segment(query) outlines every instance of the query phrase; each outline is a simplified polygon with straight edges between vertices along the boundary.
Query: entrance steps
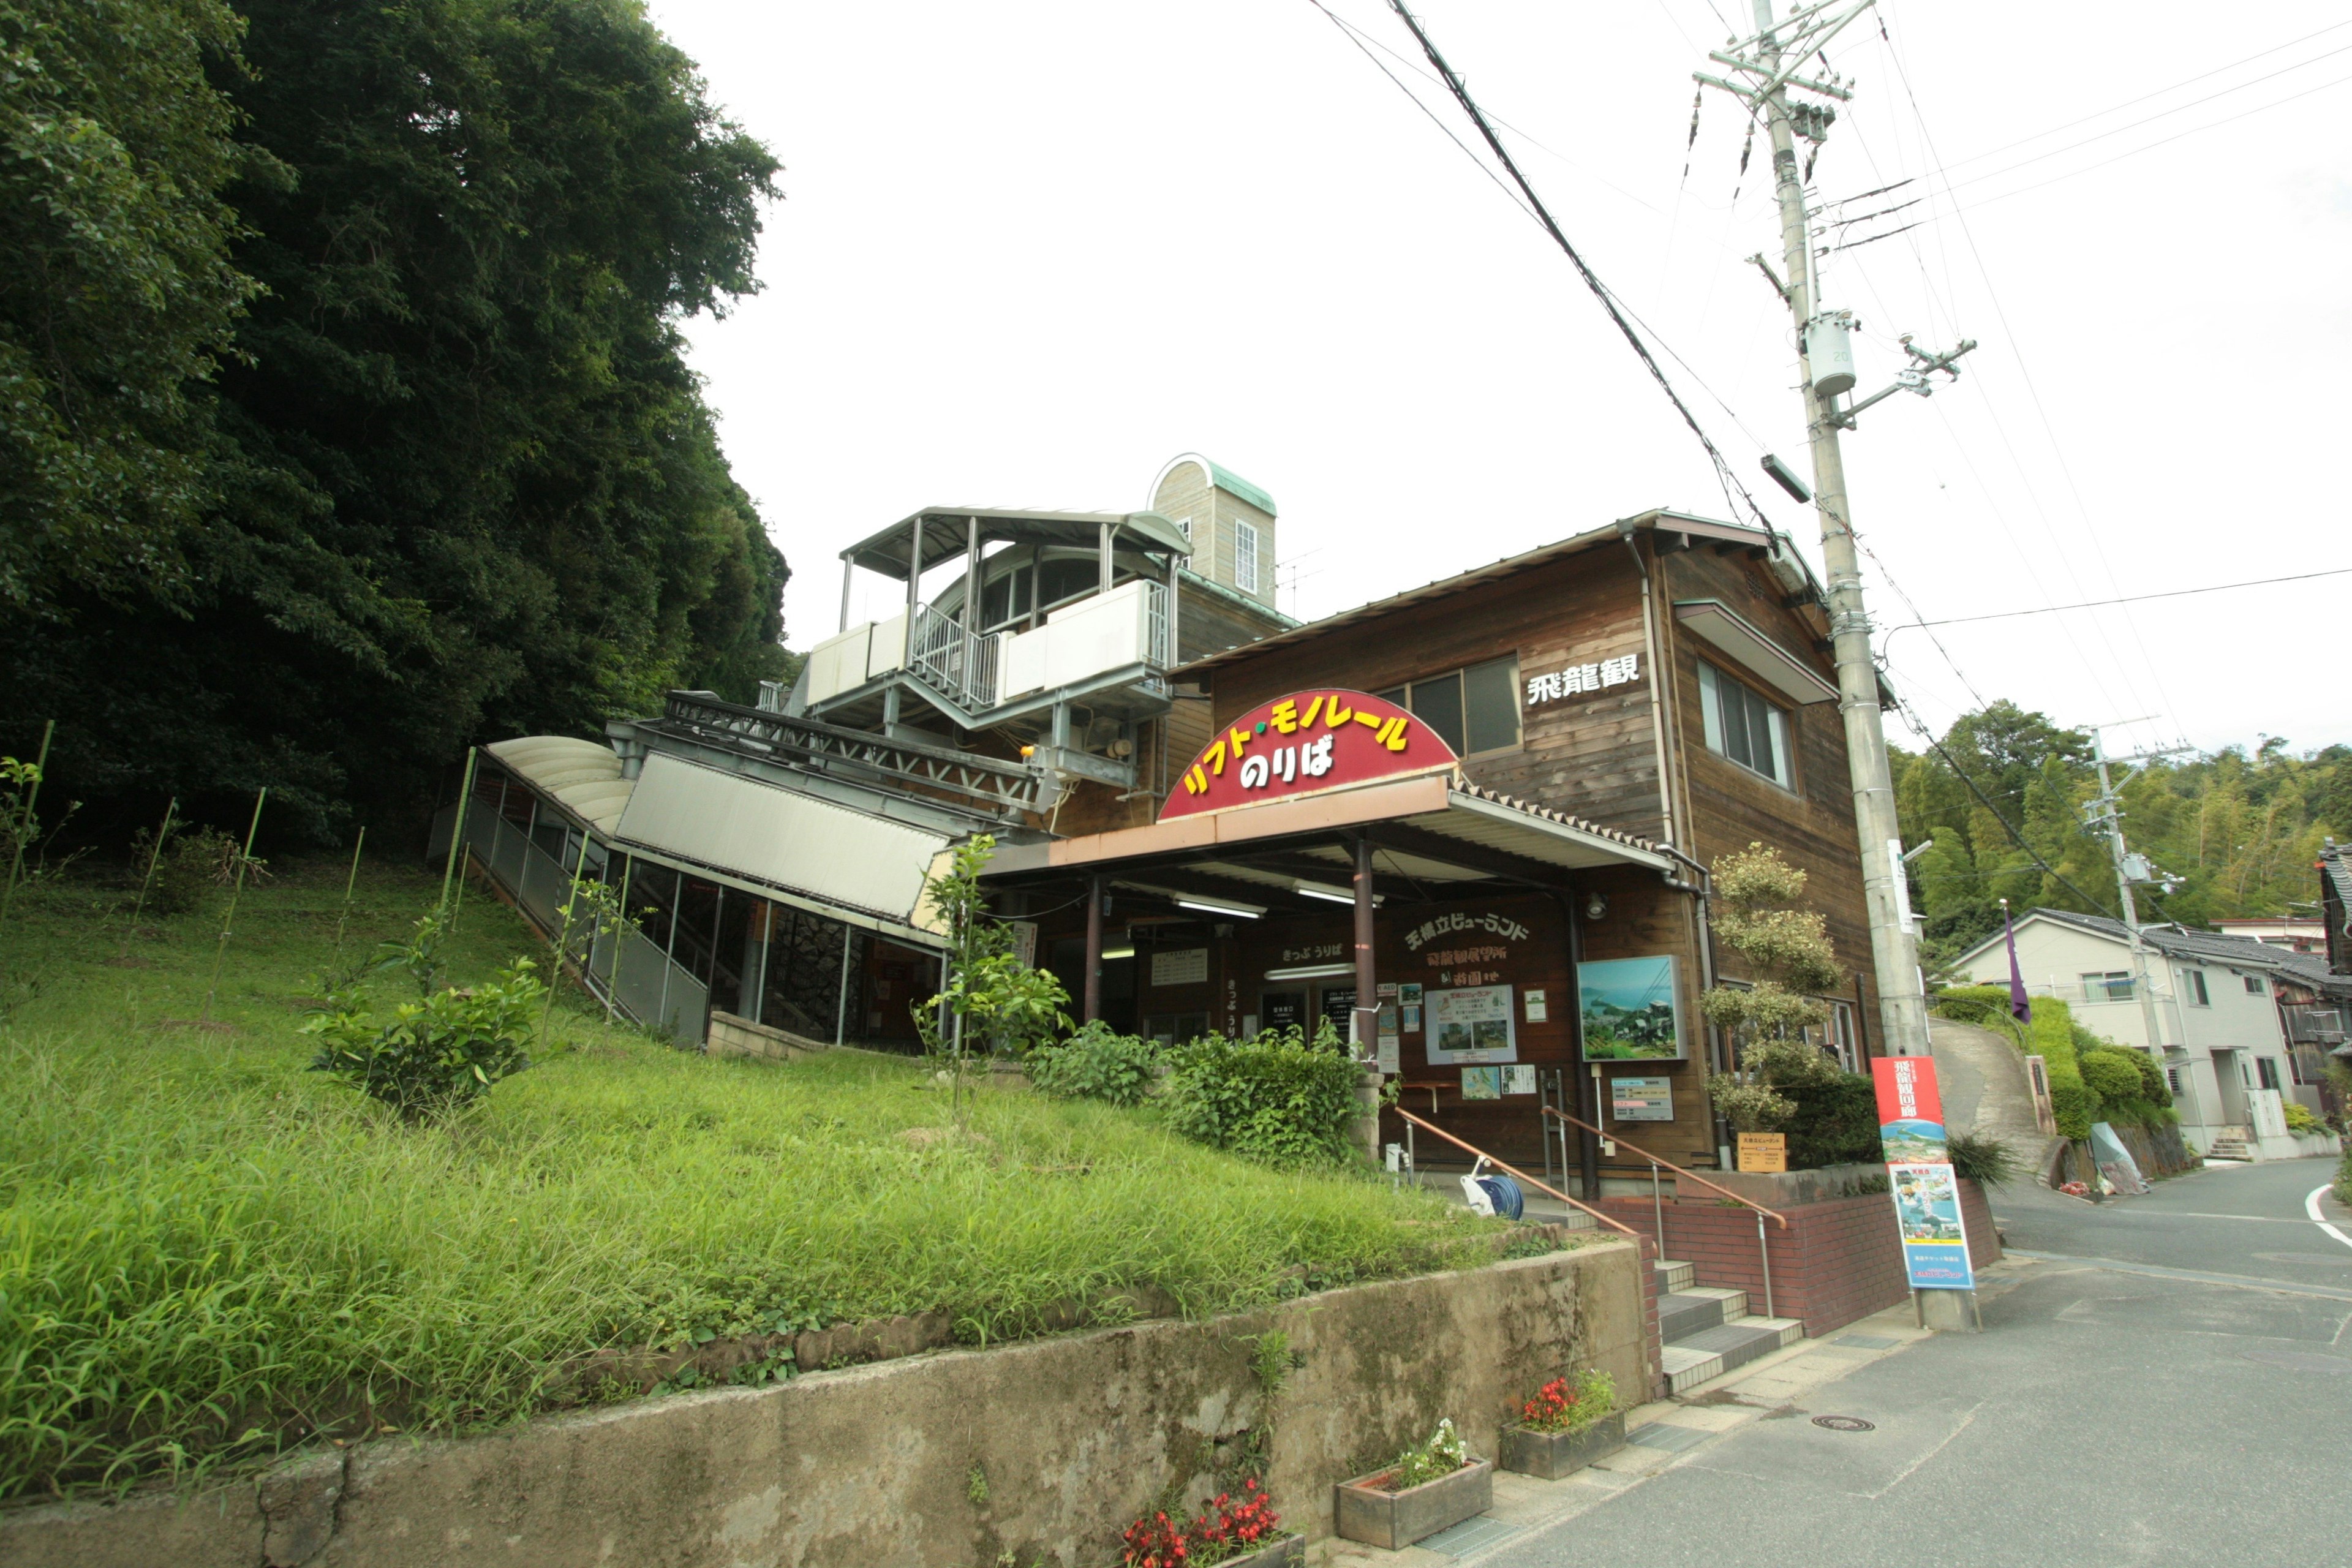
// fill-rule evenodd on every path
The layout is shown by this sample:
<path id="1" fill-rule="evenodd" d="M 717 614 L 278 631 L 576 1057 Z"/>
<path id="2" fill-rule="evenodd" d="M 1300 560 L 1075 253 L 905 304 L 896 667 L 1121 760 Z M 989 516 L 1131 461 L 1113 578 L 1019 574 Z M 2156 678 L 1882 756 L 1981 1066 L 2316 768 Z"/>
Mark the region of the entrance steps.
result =
<path id="1" fill-rule="evenodd" d="M 2207 1158 L 2240 1162 L 2252 1162 L 2254 1157 L 2244 1136 L 2225 1136 L 2216 1138 L 2207 1154 Z"/>
<path id="2" fill-rule="evenodd" d="M 1654 1264 L 1663 1367 L 1672 1394 L 1684 1394 L 1804 1337 L 1801 1321 L 1751 1316 L 1745 1290 L 1697 1286 L 1691 1263 L 1662 1260 Z"/>

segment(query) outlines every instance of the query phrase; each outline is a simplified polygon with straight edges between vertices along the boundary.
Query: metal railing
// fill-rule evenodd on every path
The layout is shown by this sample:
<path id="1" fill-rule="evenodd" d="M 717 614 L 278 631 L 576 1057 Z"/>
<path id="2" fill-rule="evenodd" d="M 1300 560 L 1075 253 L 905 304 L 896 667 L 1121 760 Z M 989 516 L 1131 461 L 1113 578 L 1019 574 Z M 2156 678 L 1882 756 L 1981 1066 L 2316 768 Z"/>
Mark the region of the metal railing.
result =
<path id="1" fill-rule="evenodd" d="M 967 630 L 960 622 L 929 605 L 918 608 L 908 666 L 916 674 L 974 710 L 995 706 L 1003 634 L 978 634 Z"/>
<path id="2" fill-rule="evenodd" d="M 682 1045 L 698 1046 L 704 1037 L 708 1008 L 708 988 L 631 924 L 609 934 L 595 935 L 592 925 L 583 925 L 573 935 L 564 957 L 593 995 L 638 1024 L 665 1033 Z M 561 933 L 571 880 L 570 872 L 490 805 L 474 801 L 463 817 L 464 840 L 473 858 L 514 901 L 520 911 L 544 932 Z"/>
<path id="3" fill-rule="evenodd" d="M 1163 584 L 1148 584 L 1144 602 L 1145 633 L 1144 641 L 1145 661 L 1155 669 L 1164 670 L 1172 668 L 1175 662 L 1170 642 L 1168 590 Z"/>
<path id="4" fill-rule="evenodd" d="M 1638 1240 L 1638 1233 L 1616 1219 L 1524 1173 L 1400 1106 L 1390 1106 L 1389 1110 L 1405 1120 L 1409 1129 L 1419 1126 L 1509 1175 L 1518 1182 L 1570 1205 L 1601 1224 L 1631 1238 Z"/>
<path id="5" fill-rule="evenodd" d="M 1675 1172 L 1679 1182 L 1688 1180 L 1755 1213 L 1767 1318 L 1776 1317 L 1764 1221 L 1768 1216 L 1786 1230 L 1789 1223 L 1785 1216 L 1631 1143 L 1620 1135 L 1612 1134 L 1548 1105 L 1544 1113 L 1600 1137 L 1604 1137 L 1649 1162 L 1653 1175 L 1654 1222 L 1660 1258 L 1666 1256 L 1660 1173 L 1661 1167 Z"/>
<path id="6" fill-rule="evenodd" d="M 868 782 L 884 779 L 950 792 L 1010 819 L 1037 810 L 1045 775 L 1019 763 L 908 742 L 673 690 L 667 698 L 662 730 L 752 757 Z"/>

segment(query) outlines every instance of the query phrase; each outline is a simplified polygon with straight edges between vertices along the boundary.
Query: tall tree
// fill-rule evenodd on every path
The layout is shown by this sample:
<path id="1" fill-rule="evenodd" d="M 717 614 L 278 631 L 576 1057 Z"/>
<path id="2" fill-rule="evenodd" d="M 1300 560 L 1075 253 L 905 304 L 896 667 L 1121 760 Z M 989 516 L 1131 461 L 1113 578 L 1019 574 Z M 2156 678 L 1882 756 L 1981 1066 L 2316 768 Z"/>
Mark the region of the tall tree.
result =
<path id="1" fill-rule="evenodd" d="M 182 532 L 202 510 L 206 419 L 199 386 L 228 347 L 236 313 L 254 286 L 229 260 L 236 218 L 219 195 L 247 155 L 230 136 L 236 110 L 206 78 L 205 60 L 234 61 L 240 23 L 220 0 L 0 0 L 0 616 L 54 618 L 59 594 L 75 591 L 114 600 L 183 591 Z"/>
<path id="2" fill-rule="evenodd" d="M 728 469 L 677 331 L 679 320 L 751 292 L 761 201 L 774 195 L 775 160 L 711 108 L 692 67 L 628 0 L 253 0 L 243 60 L 215 65 L 258 164 L 287 176 L 238 179 L 227 192 L 246 228 L 233 259 L 265 289 L 236 331 L 237 359 L 220 372 L 214 505 L 187 548 L 194 584 L 181 616 L 83 600 L 68 626 L 0 645 L 34 701 L 109 721 L 61 737 L 61 767 L 85 795 L 148 786 L 234 794 L 268 782 L 299 824 L 324 830 L 345 807 L 411 802 L 468 737 L 544 731 L 594 734 L 606 716 L 646 709 L 669 684 L 709 684 L 741 695 L 778 665 L 784 564 Z"/>

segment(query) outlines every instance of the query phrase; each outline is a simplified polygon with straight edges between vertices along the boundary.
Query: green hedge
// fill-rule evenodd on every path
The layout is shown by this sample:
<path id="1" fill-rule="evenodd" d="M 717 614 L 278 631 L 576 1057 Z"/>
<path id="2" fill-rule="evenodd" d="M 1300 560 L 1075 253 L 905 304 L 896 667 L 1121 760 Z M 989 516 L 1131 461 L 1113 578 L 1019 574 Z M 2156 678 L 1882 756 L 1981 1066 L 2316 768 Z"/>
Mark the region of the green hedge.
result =
<path id="1" fill-rule="evenodd" d="M 1776 1091 L 1793 1104 L 1797 1111 L 1786 1126 L 1788 1164 L 1790 1169 L 1813 1169 L 1843 1163 L 1874 1163 L 1883 1159 L 1874 1088 L 1871 1078 L 1842 1073 L 1822 1082 L 1776 1086 Z"/>
<path id="2" fill-rule="evenodd" d="M 1213 1034 L 1169 1052 L 1172 1068 L 1161 1091 L 1169 1125 L 1188 1139 L 1270 1163 L 1288 1165 L 1345 1162 L 1353 1152 L 1360 1112 L 1357 1095 L 1362 1071 L 1335 1042 L 1327 1024 L 1310 1044 L 1295 1026 L 1283 1036 L 1268 1030 L 1253 1039 L 1234 1040 Z"/>
<path id="3" fill-rule="evenodd" d="M 2066 1002 L 2047 995 L 2032 997 L 2032 1025 L 2021 1026 L 2010 1015 L 2006 985 L 1952 987 L 1937 994 L 1930 1004 L 1937 1015 L 2007 1034 L 2025 1054 L 2040 1054 L 2045 1061 L 2059 1133 L 2072 1140 L 2087 1139 L 2094 1121 L 2158 1127 L 2178 1121 L 2162 1070 L 2147 1053 L 2115 1045 L 2074 1023 Z"/>

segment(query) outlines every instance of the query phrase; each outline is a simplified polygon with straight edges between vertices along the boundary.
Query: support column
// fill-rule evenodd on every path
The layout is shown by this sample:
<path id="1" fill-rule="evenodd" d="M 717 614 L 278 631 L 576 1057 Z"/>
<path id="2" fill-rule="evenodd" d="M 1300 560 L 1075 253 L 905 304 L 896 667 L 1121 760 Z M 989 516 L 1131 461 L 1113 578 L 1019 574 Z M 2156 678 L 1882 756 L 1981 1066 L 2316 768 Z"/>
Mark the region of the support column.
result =
<path id="1" fill-rule="evenodd" d="M 1167 648 L 1167 667 L 1172 669 L 1184 663 L 1181 651 L 1180 630 L 1180 594 L 1181 557 L 1171 552 L 1168 571 L 1166 621 Z"/>
<path id="2" fill-rule="evenodd" d="M 1087 911 L 1081 1023 L 1092 1023 L 1099 1016 L 1100 1004 L 1103 938 L 1102 879 L 1093 876 L 1087 882 Z"/>
<path id="3" fill-rule="evenodd" d="M 838 997 L 835 1046 L 845 1044 L 845 1026 L 849 998 L 849 989 L 852 962 L 852 944 L 854 929 L 845 921 L 840 981 Z"/>
<path id="4" fill-rule="evenodd" d="M 911 525 L 906 601 L 906 619 L 899 668 L 903 669 L 912 667 L 915 644 L 915 619 L 919 602 L 919 583 L 922 566 L 924 518 L 919 513 Z"/>
<path id="5" fill-rule="evenodd" d="M 1575 1100 L 1578 1118 L 1594 1127 L 1601 1125 L 1595 1079 L 1586 1061 L 1580 1005 L 1575 981 L 1581 960 L 1580 910 L 1578 906 L 1580 889 L 1572 882 L 1561 900 L 1568 921 L 1568 946 L 1571 979 L 1568 1007 L 1572 1062 L 1570 1073 L 1575 1083 Z M 1587 1203 L 1598 1201 L 1601 1195 L 1599 1135 L 1588 1129 L 1578 1129 L 1578 1166 L 1581 1198 Z"/>
<path id="6" fill-rule="evenodd" d="M 854 563 L 845 557 L 838 632 L 846 632 L 850 610 Z"/>
<path id="7" fill-rule="evenodd" d="M 1106 521 L 1098 527 L 1098 593 L 1108 594 L 1113 584 L 1113 525 Z"/>
<path id="8" fill-rule="evenodd" d="M 1357 989 L 1351 1045 L 1359 1060 L 1377 1060 L 1377 1026 L 1378 1012 L 1375 954 L 1375 917 L 1372 858 L 1373 847 L 1369 836 L 1359 833 L 1354 845 L 1354 958 Z"/>
<path id="9" fill-rule="evenodd" d="M 966 633 L 976 636 L 982 628 L 980 604 L 981 585 L 980 579 L 981 552 L 979 519 L 974 516 L 968 518 L 963 624 Z"/>

